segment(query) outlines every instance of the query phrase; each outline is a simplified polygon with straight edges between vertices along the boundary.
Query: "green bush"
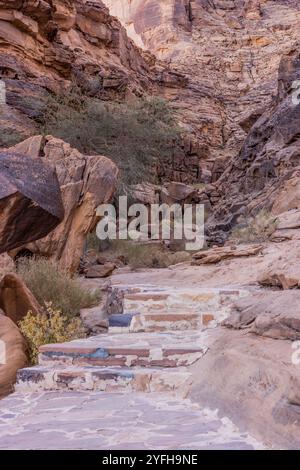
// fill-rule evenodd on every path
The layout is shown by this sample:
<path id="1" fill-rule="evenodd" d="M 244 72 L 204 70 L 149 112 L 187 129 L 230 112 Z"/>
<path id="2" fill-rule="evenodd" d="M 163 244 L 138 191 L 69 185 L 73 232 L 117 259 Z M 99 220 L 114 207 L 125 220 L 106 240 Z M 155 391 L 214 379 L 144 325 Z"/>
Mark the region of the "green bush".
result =
<path id="1" fill-rule="evenodd" d="M 68 317 L 77 316 L 82 308 L 88 308 L 98 304 L 100 300 L 100 292 L 84 289 L 77 278 L 73 278 L 65 271 L 53 262 L 43 258 L 24 259 L 18 261 L 18 271 L 24 281 L 40 304 L 44 308 L 50 303 L 55 310 L 60 310 L 62 314 Z"/>
<path id="2" fill-rule="evenodd" d="M 60 310 L 56 310 L 52 308 L 51 304 L 46 304 L 45 313 L 36 315 L 30 312 L 18 323 L 21 332 L 27 341 L 29 352 L 29 357 L 32 364 L 36 364 L 37 362 L 39 349 L 41 345 L 65 342 L 80 338 L 84 338 L 85 336 L 84 326 L 79 318 L 73 318 L 71 319 L 63 315 Z"/>
<path id="3" fill-rule="evenodd" d="M 154 181 L 156 172 L 152 169 L 171 155 L 180 138 L 180 133 L 173 116 L 171 109 L 165 101 L 159 98 L 137 99 L 130 103 L 118 103 L 104 102 L 98 99 L 86 97 L 80 91 L 79 87 L 74 85 L 68 93 L 55 97 L 50 95 L 42 120 L 42 129 L 45 134 L 50 134 L 65 140 L 84 154 L 100 154 L 111 158 L 118 166 L 121 172 L 119 192 L 125 193 L 129 192 L 129 187 L 142 181 Z"/>

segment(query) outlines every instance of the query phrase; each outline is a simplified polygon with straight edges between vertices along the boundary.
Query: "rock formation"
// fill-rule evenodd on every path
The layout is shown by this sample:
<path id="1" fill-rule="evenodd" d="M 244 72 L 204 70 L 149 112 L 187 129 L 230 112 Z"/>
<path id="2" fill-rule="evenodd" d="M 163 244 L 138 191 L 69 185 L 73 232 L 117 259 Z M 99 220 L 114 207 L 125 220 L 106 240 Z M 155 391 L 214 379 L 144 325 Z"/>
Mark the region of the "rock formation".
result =
<path id="1" fill-rule="evenodd" d="M 63 267 L 73 272 L 77 270 L 84 248 L 87 234 L 94 229 L 98 220 L 96 209 L 100 204 L 109 202 L 114 193 L 118 174 L 118 170 L 115 164 L 107 158 L 102 156 L 85 156 L 61 140 L 48 136 L 44 138 L 40 136 L 35 136 L 15 146 L 11 151 L 20 152 L 24 155 L 29 155 L 55 166 L 61 191 L 65 213 L 63 222 L 51 233 L 41 240 L 25 244 L 17 250 L 12 253 L 15 257 L 21 251 L 25 249 L 34 254 L 42 255 L 60 262 Z"/>
<path id="2" fill-rule="evenodd" d="M 254 125 L 250 131 L 240 152 L 232 161 L 227 170 L 217 183 L 219 194 L 222 196 L 215 209 L 215 220 L 220 221 L 216 224 L 230 229 L 240 214 L 248 214 L 255 213 L 262 209 L 268 210 L 276 216 L 287 211 L 297 210 L 300 206 L 300 178 L 300 167 L 299 152 L 300 148 L 299 129 L 300 105 L 294 100 L 295 92 L 293 85 L 300 77 L 299 47 L 282 58 L 279 68 L 277 94 L 272 103 Z M 296 211 L 293 217 L 295 227 L 296 218 L 299 224 L 299 217 Z"/>
<path id="3" fill-rule="evenodd" d="M 255 256 L 262 252 L 263 246 L 255 244 L 256 245 L 246 245 L 234 246 L 218 247 L 199 252 L 194 254 L 193 257 L 194 260 L 192 264 L 196 265 L 215 264 L 227 259 L 243 257 Z"/>
<path id="4" fill-rule="evenodd" d="M 27 362 L 26 348 L 26 344 L 24 339 L 18 328 L 11 319 L 5 316 L 0 313 L 0 398 L 12 392 L 16 377 L 17 370 L 26 366 Z"/>
<path id="5" fill-rule="evenodd" d="M 175 95 L 182 88 L 187 86 L 188 80 L 178 71 L 159 61 L 149 52 L 142 52 L 127 35 L 125 30 L 116 18 L 111 16 L 101 0 L 59 0 L 51 1 L 46 0 L 41 2 L 20 1 L 16 2 L 0 1 L 0 77 L 6 85 L 6 105 L 1 105 L 0 114 L 0 125 L 4 135 L 0 137 L 0 146 L 11 146 L 5 141 L 11 142 L 22 134 L 24 138 L 38 133 L 36 123 L 47 103 L 48 93 L 61 93 L 74 82 L 79 83 L 84 95 L 107 100 L 128 100 L 135 96 L 159 94 L 164 95 L 164 90 L 174 90 Z M 170 158 L 162 177 L 185 182 L 199 180 L 201 175 L 199 164 L 199 150 L 187 134 L 181 148 L 170 149 Z"/>
<path id="6" fill-rule="evenodd" d="M 60 189 L 55 169 L 49 163 L 37 158 L 33 158 L 20 153 L 10 152 L 0 152 L 0 254 L 4 252 L 45 236 L 61 222 L 64 216 L 64 211 L 61 198 Z"/>
<path id="7" fill-rule="evenodd" d="M 300 8 L 298 0 L 237 0 L 233 1 L 215 0 L 104 0 L 110 11 L 120 19 L 126 27 L 129 35 L 138 43 L 169 63 L 172 68 L 188 77 L 188 86 L 184 89 L 165 86 L 165 96 L 174 102 L 182 123 L 194 137 L 195 145 L 200 147 L 200 167 L 212 171 L 212 182 L 216 181 L 227 166 L 228 158 L 237 155 L 252 125 L 271 103 L 273 96 L 277 94 L 277 72 L 282 55 L 289 52 L 298 41 L 298 30 L 300 22 Z"/>
<path id="8" fill-rule="evenodd" d="M 88 94 L 106 99 L 131 93 L 140 94 L 144 88 L 151 85 L 151 58 L 149 65 L 146 59 L 128 37 L 118 21 L 110 16 L 108 10 L 100 0 L 68 0 L 20 1 L 10 2 L 0 1 L 0 74 L 5 82 L 7 90 L 7 104 L 30 117 L 37 116 L 46 90 L 56 92 L 68 86 L 72 80 L 78 79 Z"/>
<path id="9" fill-rule="evenodd" d="M 0 283 L 0 309 L 2 309 L 6 316 L 10 318 L 16 325 L 26 316 L 29 311 L 35 315 L 42 312 L 41 307 L 33 295 L 19 276 L 13 273 L 11 273 L 4 276 Z"/>

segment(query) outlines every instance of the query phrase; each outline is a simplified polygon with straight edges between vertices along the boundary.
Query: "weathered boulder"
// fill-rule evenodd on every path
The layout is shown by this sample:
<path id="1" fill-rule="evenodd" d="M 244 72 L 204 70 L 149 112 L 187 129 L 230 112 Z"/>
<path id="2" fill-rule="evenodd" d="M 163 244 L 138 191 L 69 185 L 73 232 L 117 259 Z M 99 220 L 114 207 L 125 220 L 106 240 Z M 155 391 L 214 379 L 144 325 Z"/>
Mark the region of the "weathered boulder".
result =
<path id="1" fill-rule="evenodd" d="M 80 316 L 87 334 L 90 335 L 96 335 L 107 331 L 109 326 L 109 322 L 108 317 L 105 306 L 105 300 L 100 305 L 96 307 L 87 309 L 81 309 Z"/>
<path id="2" fill-rule="evenodd" d="M 297 288 L 300 286 L 300 268 L 296 265 L 290 265 L 289 267 L 281 268 L 272 268 L 262 274 L 258 281 L 261 286 L 266 287 L 270 287 L 281 288 L 285 290 Z"/>
<path id="3" fill-rule="evenodd" d="M 88 268 L 85 274 L 86 279 L 87 278 L 103 278 L 108 277 L 112 274 L 116 267 L 117 266 L 113 263 L 109 262 L 102 265 L 94 265 Z"/>
<path id="4" fill-rule="evenodd" d="M 59 184 L 54 166 L 35 155 L 23 155 L 20 148 L 20 154 L 16 151 L 0 152 L 0 254 L 9 250 L 44 237 L 63 220 L 64 214 Z"/>
<path id="5" fill-rule="evenodd" d="M 0 309 L 2 309 L 7 317 L 9 317 L 17 325 L 30 310 L 34 314 L 40 313 L 42 309 L 33 295 L 17 274 L 12 273 L 4 276 L 0 283 Z"/>
<path id="6" fill-rule="evenodd" d="M 5 316 L 0 313 L 0 398 L 12 392 L 18 369 L 25 367 L 27 365 L 26 344 L 24 339 L 18 328 L 11 319 Z"/>
<path id="7" fill-rule="evenodd" d="M 77 270 L 83 253 L 87 234 L 93 230 L 99 218 L 96 214 L 96 209 L 100 204 L 109 202 L 114 193 L 118 175 L 118 169 L 112 161 L 103 156 L 85 156 L 65 142 L 50 136 L 45 137 L 35 136 L 24 141 L 13 148 L 14 152 L 21 152 L 25 156 L 32 155 L 44 162 L 51 163 L 56 169 L 61 190 L 63 203 L 65 210 L 65 216 L 60 226 L 49 235 L 41 240 L 21 246 L 34 254 L 42 255 L 60 262 L 63 267 L 73 272 Z M 18 251 L 14 251 L 15 256 Z M 27 157 L 24 157 L 25 162 Z"/>
<path id="8" fill-rule="evenodd" d="M 206 250 L 201 251 L 193 255 L 193 265 L 214 264 L 226 259 L 229 259 L 241 257 L 255 256 L 262 252 L 263 246 L 258 244 L 252 245 L 245 245 L 233 246 L 217 247 Z"/>
<path id="9" fill-rule="evenodd" d="M 286 339 L 294 341 L 300 339 L 300 291 L 296 290 L 290 291 L 260 292 L 239 300 L 235 302 L 232 313 L 223 323 L 224 326 L 235 329 L 250 328 L 250 331 L 258 335 L 276 339 Z"/>
<path id="10" fill-rule="evenodd" d="M 190 204 L 193 200 L 197 199 L 197 190 L 192 186 L 177 182 L 170 182 L 162 189 L 161 194 L 161 202 L 170 205 L 177 203 L 184 204 Z"/>

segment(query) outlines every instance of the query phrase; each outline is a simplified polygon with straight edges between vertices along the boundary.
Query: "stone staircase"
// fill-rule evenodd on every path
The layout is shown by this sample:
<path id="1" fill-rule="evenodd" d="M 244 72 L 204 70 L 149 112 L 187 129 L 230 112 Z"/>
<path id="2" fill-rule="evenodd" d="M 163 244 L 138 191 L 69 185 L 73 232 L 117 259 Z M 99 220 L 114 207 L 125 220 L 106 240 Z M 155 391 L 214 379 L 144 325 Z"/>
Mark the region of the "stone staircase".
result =
<path id="1" fill-rule="evenodd" d="M 38 366 L 23 369 L 19 371 L 16 386 L 16 392 L 35 392 L 49 390 L 124 392 L 136 391 L 145 392 L 171 391 L 185 394 L 191 380 L 191 373 L 189 367 L 201 358 L 207 350 L 205 343 L 205 333 L 208 328 L 214 327 L 228 315 L 231 301 L 243 295 L 248 295 L 249 291 L 242 289 L 219 289 L 159 288 L 152 286 L 139 286 L 131 287 L 119 285 L 114 287 L 123 298 L 123 313 L 111 315 L 109 333 L 73 342 L 41 346 Z"/>

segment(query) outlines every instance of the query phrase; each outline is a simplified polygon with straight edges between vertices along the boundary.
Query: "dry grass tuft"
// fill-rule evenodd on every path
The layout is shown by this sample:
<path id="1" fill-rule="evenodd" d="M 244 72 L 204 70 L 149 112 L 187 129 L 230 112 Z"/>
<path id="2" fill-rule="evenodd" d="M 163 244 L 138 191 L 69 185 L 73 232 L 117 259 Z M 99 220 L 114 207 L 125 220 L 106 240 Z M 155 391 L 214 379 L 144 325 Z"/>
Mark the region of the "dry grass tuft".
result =
<path id="1" fill-rule="evenodd" d="M 91 291 L 83 288 L 77 278 L 72 278 L 69 273 L 62 269 L 55 263 L 43 258 L 36 258 L 26 259 L 24 258 L 18 262 L 18 271 L 24 281 L 38 301 L 44 309 L 50 302 L 54 310 L 59 310 L 64 315 L 68 317 L 73 317 L 79 315 L 81 309 L 96 306 L 100 301 L 100 291 Z"/>

